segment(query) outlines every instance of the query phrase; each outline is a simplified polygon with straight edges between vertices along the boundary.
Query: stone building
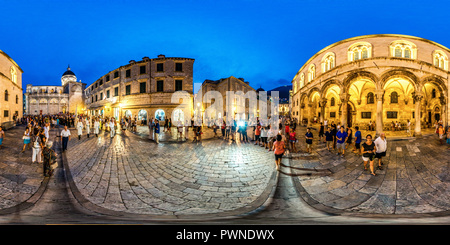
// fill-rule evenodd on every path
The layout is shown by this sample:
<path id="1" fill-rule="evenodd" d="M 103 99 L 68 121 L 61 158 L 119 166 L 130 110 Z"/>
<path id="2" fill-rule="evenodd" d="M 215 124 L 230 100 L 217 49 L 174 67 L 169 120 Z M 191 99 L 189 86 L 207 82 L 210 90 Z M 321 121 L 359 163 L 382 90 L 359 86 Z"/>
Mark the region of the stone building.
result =
<path id="1" fill-rule="evenodd" d="M 22 79 L 22 75 L 23 71 L 12 58 L 7 55 L 7 54 L 0 50 L 0 125 L 1 125 L 7 128 L 13 126 L 13 122 L 17 119 L 23 117 L 23 98 Z"/>
<path id="2" fill-rule="evenodd" d="M 77 78 L 69 66 L 60 79 L 62 86 L 34 86 L 28 83 L 27 86 L 25 96 L 25 114 L 30 115 L 40 115 L 64 113 L 83 114 L 85 107 L 84 102 L 85 100 L 83 91 L 84 91 L 86 84 L 77 81 Z"/>
<path id="3" fill-rule="evenodd" d="M 151 59 L 145 56 L 141 61 L 130 60 L 129 64 L 121 66 L 109 72 L 98 79 L 85 89 L 87 113 L 91 115 L 102 115 L 119 119 L 125 116 L 135 118 L 141 123 L 153 118 L 157 118 L 161 120 L 172 117 L 172 121 L 180 119 L 184 120 L 184 114 L 188 113 L 192 114 L 193 88 L 193 69 L 194 59 L 187 58 L 167 57 L 159 54 L 158 58 Z M 181 93 L 181 98 L 174 96 Z"/>
<path id="4" fill-rule="evenodd" d="M 249 92 L 254 92 L 256 96 L 258 91 L 253 88 L 242 78 L 236 78 L 233 76 L 216 80 L 205 80 L 202 84 L 198 94 L 199 98 L 194 101 L 194 115 L 195 117 L 200 110 L 203 116 L 204 113 L 207 118 L 216 119 L 223 118 L 227 120 L 231 118 L 226 116 L 232 115 L 233 119 L 249 119 L 249 113 L 250 101 L 247 99 L 241 103 L 238 100 L 238 98 L 232 98 L 230 101 L 227 93 L 229 91 L 235 93 L 241 90 L 244 97 Z M 210 91 L 217 91 L 217 96 L 211 93 L 207 93 Z M 257 116 L 257 106 L 253 113 Z M 221 100 L 217 98 L 217 97 L 223 98 Z M 222 107 L 222 111 L 218 109 Z"/>
<path id="5" fill-rule="evenodd" d="M 339 122 L 346 126 L 365 126 L 371 121 L 376 123 L 376 134 L 389 129 L 392 122 L 400 122 L 404 127 L 409 119 L 412 123 L 412 128 L 416 136 L 421 135 L 421 129 L 440 120 L 446 126 L 450 119 L 448 98 L 449 94 L 448 58 L 450 54 L 450 50 L 442 45 L 426 39 L 412 36 L 388 34 L 362 36 L 346 39 L 333 44 L 323 49 L 311 57 L 299 70 L 292 81 L 293 88 L 291 104 L 292 111 L 291 115 L 301 120 L 306 119 L 310 122 L 315 117 L 324 120 Z"/>

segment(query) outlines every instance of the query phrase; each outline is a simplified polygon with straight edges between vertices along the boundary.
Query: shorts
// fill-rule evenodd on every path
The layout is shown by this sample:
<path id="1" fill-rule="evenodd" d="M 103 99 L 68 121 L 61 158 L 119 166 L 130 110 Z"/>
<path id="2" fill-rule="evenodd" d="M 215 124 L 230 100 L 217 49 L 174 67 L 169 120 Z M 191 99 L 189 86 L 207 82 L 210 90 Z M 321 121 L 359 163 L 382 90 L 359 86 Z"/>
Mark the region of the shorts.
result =
<path id="1" fill-rule="evenodd" d="M 337 143 L 336 146 L 337 149 L 341 149 L 345 150 L 345 143 Z"/>
<path id="2" fill-rule="evenodd" d="M 262 143 L 267 143 L 267 137 L 261 137 Z"/>
<path id="3" fill-rule="evenodd" d="M 350 138 L 348 138 L 347 141 L 348 144 L 352 144 L 352 139 Z"/>
<path id="4" fill-rule="evenodd" d="M 355 147 L 356 149 L 360 149 L 360 143 L 355 143 Z"/>
<path id="5" fill-rule="evenodd" d="M 307 143 L 306 145 L 307 149 L 310 149 L 312 145 L 313 144 L 309 144 Z"/>
<path id="6" fill-rule="evenodd" d="M 278 160 L 282 158 L 283 154 L 275 154 L 275 160 Z"/>
<path id="7" fill-rule="evenodd" d="M 260 135 L 255 135 L 255 141 L 259 141 L 260 137 Z"/>
<path id="8" fill-rule="evenodd" d="M 375 158 L 382 159 L 380 158 L 386 156 L 386 152 L 379 152 L 381 153 L 376 153 L 375 156 Z"/>
<path id="9" fill-rule="evenodd" d="M 3 138 L 0 138 L 0 145 L 2 145 Z"/>
<path id="10" fill-rule="evenodd" d="M 367 157 L 363 156 L 362 157 L 363 161 L 367 162 L 368 161 L 373 161 L 375 157 L 375 156 L 373 153 L 372 155 Z"/>
<path id="11" fill-rule="evenodd" d="M 333 141 L 327 141 L 326 144 L 327 142 L 327 147 L 332 147 L 333 145 Z"/>

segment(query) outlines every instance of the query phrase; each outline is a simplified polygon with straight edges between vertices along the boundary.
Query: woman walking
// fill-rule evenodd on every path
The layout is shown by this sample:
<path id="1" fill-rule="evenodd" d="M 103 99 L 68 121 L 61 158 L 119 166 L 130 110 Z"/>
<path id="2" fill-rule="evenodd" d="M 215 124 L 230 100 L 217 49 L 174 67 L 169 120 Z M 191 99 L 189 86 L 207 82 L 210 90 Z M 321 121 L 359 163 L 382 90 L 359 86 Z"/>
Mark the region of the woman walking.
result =
<path id="1" fill-rule="evenodd" d="M 282 136 L 277 134 L 276 141 L 273 145 L 273 151 L 274 149 L 276 168 L 278 172 L 280 169 L 280 168 L 282 157 L 285 151 L 285 143 L 282 139 Z"/>
<path id="2" fill-rule="evenodd" d="M 78 139 L 80 140 L 81 138 L 83 126 L 84 126 L 81 120 L 80 119 L 77 123 L 77 127 Z"/>
<path id="3" fill-rule="evenodd" d="M 97 118 L 96 117 L 94 124 L 94 132 L 96 137 L 98 137 L 100 125 L 99 119 Z"/>
<path id="4" fill-rule="evenodd" d="M 370 168 L 371 174 L 375 176 L 376 175 L 374 171 L 374 161 L 375 157 L 376 147 L 372 140 L 372 137 L 369 133 L 366 137 L 366 142 L 362 144 L 362 151 L 363 155 L 362 158 L 364 162 L 364 170 L 367 170 L 367 163 L 370 162 Z"/>
<path id="5" fill-rule="evenodd" d="M 28 146 L 28 149 L 30 149 L 30 145 L 31 139 L 30 131 L 29 127 L 27 127 L 24 133 L 23 138 L 24 142 L 23 149 L 21 152 L 23 153 L 24 152 L 26 147 Z"/>

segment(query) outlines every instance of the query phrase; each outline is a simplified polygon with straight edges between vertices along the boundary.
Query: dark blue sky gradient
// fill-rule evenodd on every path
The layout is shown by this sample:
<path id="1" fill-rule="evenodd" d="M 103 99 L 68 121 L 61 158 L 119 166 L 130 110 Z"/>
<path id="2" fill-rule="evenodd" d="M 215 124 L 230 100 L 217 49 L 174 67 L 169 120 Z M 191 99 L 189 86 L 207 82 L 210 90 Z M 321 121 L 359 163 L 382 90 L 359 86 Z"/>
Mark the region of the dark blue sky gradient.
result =
<path id="1" fill-rule="evenodd" d="M 194 58 L 194 83 L 201 83 L 206 79 L 214 80 L 231 76 L 246 78 L 255 89 L 262 86 L 266 91 L 281 85 L 288 85 L 300 67 L 313 55 L 325 47 L 338 41 L 355 36 L 386 33 L 411 35 L 429 39 L 450 48 L 450 33 L 446 13 L 450 6 L 446 1 L 429 2 L 412 0 L 406 1 L 334 1 L 310 0 L 302 1 L 274 0 L 200 0 L 122 1 L 116 0 L 104 1 L 70 0 L 12 1 L 0 0 L 0 49 L 13 58 L 24 71 L 22 84 L 45 85 L 60 85 L 61 76 L 69 64 L 79 80 L 89 85 L 108 72 L 133 60 L 139 61 L 144 57 L 156 58 L 160 53 L 170 57 L 181 57 Z"/>

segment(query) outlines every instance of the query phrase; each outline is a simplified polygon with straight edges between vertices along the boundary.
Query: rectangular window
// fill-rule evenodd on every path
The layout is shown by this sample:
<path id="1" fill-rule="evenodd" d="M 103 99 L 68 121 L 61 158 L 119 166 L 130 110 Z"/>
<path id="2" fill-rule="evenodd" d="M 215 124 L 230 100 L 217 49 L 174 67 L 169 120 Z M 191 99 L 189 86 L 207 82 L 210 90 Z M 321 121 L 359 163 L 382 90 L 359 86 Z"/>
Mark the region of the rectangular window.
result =
<path id="1" fill-rule="evenodd" d="M 126 78 L 132 77 L 131 76 L 131 69 L 127 69 L 126 72 Z"/>
<path id="2" fill-rule="evenodd" d="M 371 117 L 371 112 L 361 112 L 361 118 L 364 119 L 370 119 Z"/>
<path id="3" fill-rule="evenodd" d="M 335 118 L 336 116 L 336 112 L 330 112 L 330 118 Z"/>
<path id="4" fill-rule="evenodd" d="M 103 100 L 103 93 L 100 93 L 100 100 Z"/>
<path id="5" fill-rule="evenodd" d="M 395 111 L 388 111 L 387 114 L 387 118 L 390 119 L 396 119 L 397 117 L 397 112 Z"/>
<path id="6" fill-rule="evenodd" d="M 165 64 L 161 63 L 158 63 L 157 66 L 157 72 L 163 72 L 164 70 L 164 66 L 163 65 Z"/>
<path id="7" fill-rule="evenodd" d="M 176 71 L 182 72 L 183 71 L 182 66 L 183 68 L 183 63 L 176 63 L 175 70 Z"/>
<path id="8" fill-rule="evenodd" d="M 119 94 L 119 87 L 115 87 L 114 90 L 114 96 L 118 96 Z"/>
<path id="9" fill-rule="evenodd" d="M 9 117 L 9 111 L 8 110 L 4 110 L 4 117 Z"/>
<path id="10" fill-rule="evenodd" d="M 118 78 L 119 76 L 119 72 L 117 71 L 115 72 L 114 73 L 114 78 Z"/>
<path id="11" fill-rule="evenodd" d="M 109 82 L 110 80 L 110 75 L 107 75 L 106 78 L 106 82 Z"/>
<path id="12" fill-rule="evenodd" d="M 100 79 L 99 82 L 99 86 L 103 85 L 103 79 Z"/>
<path id="13" fill-rule="evenodd" d="M 182 89 L 182 82 L 184 81 L 180 80 L 175 80 L 175 91 L 181 91 Z"/>
<path id="14" fill-rule="evenodd" d="M 94 97 L 91 97 L 91 103 L 95 102 L 94 101 Z"/>
<path id="15" fill-rule="evenodd" d="M 98 99 L 98 95 L 95 95 L 95 100 L 97 103 Z"/>
<path id="16" fill-rule="evenodd" d="M 146 93 L 146 82 L 141 82 L 140 85 L 140 93 Z"/>
<path id="17" fill-rule="evenodd" d="M 110 90 L 107 90 L 106 93 L 106 97 L 109 98 L 110 98 Z"/>
<path id="18" fill-rule="evenodd" d="M 140 74 L 145 74 L 146 72 L 146 66 L 140 66 Z"/>
<path id="19" fill-rule="evenodd" d="M 126 95 L 130 95 L 131 93 L 131 85 L 126 85 Z"/>
<path id="20" fill-rule="evenodd" d="M 158 80 L 157 83 L 157 92 L 163 92 L 164 89 L 163 84 L 164 81 L 162 80 Z"/>
<path id="21" fill-rule="evenodd" d="M 99 87 L 98 86 L 98 83 L 95 83 L 95 88 Z"/>

